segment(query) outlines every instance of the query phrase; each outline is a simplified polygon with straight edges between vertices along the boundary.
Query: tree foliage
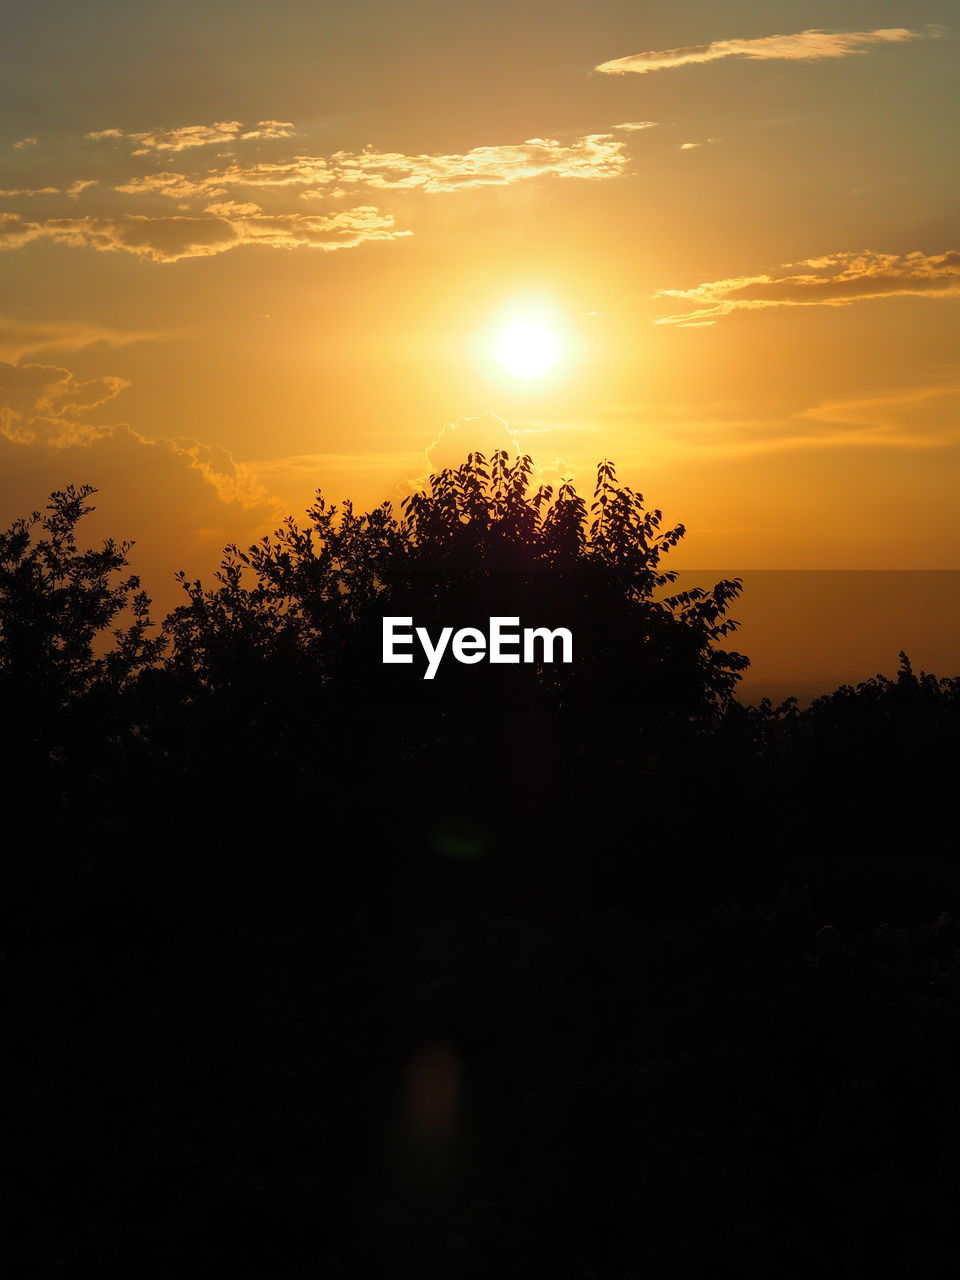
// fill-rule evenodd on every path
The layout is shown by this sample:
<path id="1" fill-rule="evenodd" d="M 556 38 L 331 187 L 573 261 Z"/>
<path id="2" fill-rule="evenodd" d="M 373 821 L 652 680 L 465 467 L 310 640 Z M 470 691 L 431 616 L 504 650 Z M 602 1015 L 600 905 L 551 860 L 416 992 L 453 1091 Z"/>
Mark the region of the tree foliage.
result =
<path id="1" fill-rule="evenodd" d="M 126 691 L 161 658 L 164 638 L 153 634 L 148 599 L 136 575 L 127 572 L 130 543 L 107 539 L 99 550 L 78 548 L 77 525 L 93 509 L 88 503 L 93 487 L 70 487 L 52 494 L 44 514 L 35 512 L 0 533 L 0 701 L 4 722 L 2 754 L 10 778 L 41 772 L 63 760 L 71 744 L 76 755 L 97 751 L 108 720 L 116 721 Z"/>
<path id="2" fill-rule="evenodd" d="M 388 614 L 412 616 L 420 626 L 475 625 L 493 616 L 519 616 L 527 625 L 568 625 L 575 634 L 578 655 L 573 671 L 520 673 L 511 687 L 525 680 L 527 696 L 565 698 L 619 688 L 621 696 L 644 692 L 688 717 L 715 713 L 730 695 L 748 659 L 717 647 L 736 625 L 724 615 L 741 588 L 739 580 L 671 595 L 668 590 L 677 575 L 661 563 L 684 536 L 683 525 L 664 529 L 660 510 L 646 508 L 642 495 L 618 483 L 612 463 L 601 462 L 590 509 L 571 483 L 532 486 L 532 459 L 496 452 L 489 460 L 474 453 L 459 467 L 438 472 L 396 512 L 389 503 L 360 516 L 348 502 L 341 510 L 318 497 L 305 528 L 289 518 L 280 530 L 245 551 L 230 545 L 210 589 L 182 580 L 188 599 L 167 621 L 172 667 L 210 688 L 240 668 L 249 671 L 280 661 L 343 688 L 379 685 L 379 618 Z M 449 672 L 444 697 L 456 675 L 461 686 L 491 696 L 491 679 Z M 510 683 L 498 670 L 502 688 Z"/>
<path id="3" fill-rule="evenodd" d="M 163 643 L 150 636 L 149 600 L 136 575 L 123 575 L 132 543 L 107 539 L 100 550 L 78 550 L 76 535 L 80 519 L 94 509 L 86 501 L 95 491 L 90 485 L 53 492 L 44 515 L 36 512 L 0 533 L 0 670 L 6 682 L 30 685 L 35 694 L 57 702 L 80 696 L 102 681 L 121 685 L 158 657 Z M 113 628 L 113 644 L 98 649 L 97 639 L 127 612 L 129 624 Z"/>

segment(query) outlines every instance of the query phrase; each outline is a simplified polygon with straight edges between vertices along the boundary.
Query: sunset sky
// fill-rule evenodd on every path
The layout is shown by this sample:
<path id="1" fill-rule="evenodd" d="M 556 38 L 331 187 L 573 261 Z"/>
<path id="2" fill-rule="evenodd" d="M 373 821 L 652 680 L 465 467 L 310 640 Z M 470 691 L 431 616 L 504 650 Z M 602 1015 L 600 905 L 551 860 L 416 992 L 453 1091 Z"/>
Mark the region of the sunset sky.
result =
<path id="1" fill-rule="evenodd" d="M 960 568 L 956 491 L 960 453 L 960 104 L 955 4 L 614 2 L 324 3 L 313 0 L 36 1 L 6 8 L 3 20 L 0 186 L 0 521 L 42 506 L 52 488 L 89 481 L 100 489 L 94 532 L 137 539 L 135 563 L 162 604 L 173 603 L 172 570 L 207 574 L 225 541 L 249 541 L 306 507 L 316 489 L 369 506 L 403 494 L 420 476 L 477 448 L 516 444 L 550 477 L 569 474 L 586 490 L 602 456 L 689 531 L 678 565 L 811 569 Z M 529 377 L 496 358 L 505 331 L 517 323 L 543 326 L 557 360 Z"/>

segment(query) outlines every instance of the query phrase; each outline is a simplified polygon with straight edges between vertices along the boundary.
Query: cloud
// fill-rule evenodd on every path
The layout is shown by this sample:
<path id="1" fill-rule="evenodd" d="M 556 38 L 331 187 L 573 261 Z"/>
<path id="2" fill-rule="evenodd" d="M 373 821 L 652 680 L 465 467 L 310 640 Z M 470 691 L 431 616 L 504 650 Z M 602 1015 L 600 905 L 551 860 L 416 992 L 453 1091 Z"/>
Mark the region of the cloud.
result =
<path id="1" fill-rule="evenodd" d="M 840 449 L 864 450 L 927 451 L 960 445 L 960 380 L 954 375 L 941 382 L 815 402 L 738 400 L 703 403 L 673 399 L 668 403 L 644 403 L 604 406 L 595 410 L 608 439 L 623 439 L 628 454 L 642 431 L 645 453 L 689 459 L 694 453 L 710 457 L 748 457 L 793 452 L 830 451 Z"/>
<path id="2" fill-rule="evenodd" d="M 778 274 L 735 277 L 701 284 L 690 290 L 661 289 L 653 297 L 679 299 L 694 305 L 692 310 L 659 317 L 655 323 L 700 328 L 736 311 L 786 306 L 841 306 L 873 298 L 900 296 L 960 297 L 960 251 L 953 250 L 934 256 L 917 251 L 903 255 L 877 253 L 870 251 L 840 253 L 784 266 Z"/>
<path id="3" fill-rule="evenodd" d="M 251 469 L 236 462 L 228 450 L 187 437 L 151 438 L 132 430 L 127 424 L 102 424 L 91 421 L 87 415 L 112 401 L 131 384 L 128 380 L 111 374 L 79 381 L 71 371 L 57 366 L 0 362 L 0 435 L 8 441 L 22 446 L 37 445 L 57 451 L 87 446 L 120 433 L 146 446 L 162 448 L 180 457 L 212 487 L 221 501 L 249 508 L 272 505 L 270 496 Z"/>
<path id="4" fill-rule="evenodd" d="M 46 350 L 75 351 L 95 345 L 121 346 L 143 341 L 163 341 L 174 337 L 174 333 L 162 331 L 118 331 L 94 325 L 71 322 L 34 322 L 0 316 L 0 360 L 18 361 L 29 355 L 34 355 Z"/>
<path id="5" fill-rule="evenodd" d="M 418 476 L 411 476 L 400 489 L 405 493 L 424 488 L 428 483 L 430 474 L 445 469 L 454 469 L 464 463 L 470 453 L 482 453 L 488 461 L 495 451 L 504 450 L 514 459 L 521 454 L 533 454 L 534 467 L 531 479 L 534 487 L 541 484 L 557 485 L 563 478 L 571 478 L 574 473 L 569 463 L 553 453 L 545 454 L 541 448 L 535 454 L 529 436 L 541 436 L 556 429 L 552 424 L 546 428 L 541 424 L 525 425 L 511 424 L 492 411 L 488 410 L 474 416 L 466 416 L 444 425 L 436 439 L 425 447 L 426 470 Z"/>
<path id="6" fill-rule="evenodd" d="M 155 603 L 154 618 L 186 600 L 181 587 L 174 581 L 174 573 L 183 567 L 191 579 L 199 577 L 209 586 L 222 549 L 229 541 L 245 547 L 278 527 L 286 511 L 271 498 L 254 506 L 228 500 L 214 488 L 189 455 L 167 440 L 147 440 L 126 426 L 120 426 L 90 443 L 53 450 L 39 445 L 25 446 L 12 443 L 0 432 L 0 528 L 46 504 L 48 494 L 69 484 L 91 484 L 98 490 L 92 501 L 96 510 L 83 521 L 80 546 L 97 546 L 106 536 L 135 542 L 130 561 Z"/>
<path id="7" fill-rule="evenodd" d="M 286 161 L 231 165 L 196 176 L 167 171 L 138 177 L 116 187 L 120 193 L 135 195 L 159 194 L 177 200 L 217 197 L 236 187 L 279 188 L 301 186 L 308 197 L 334 186 L 364 186 L 372 190 L 417 190 L 434 193 L 497 185 L 509 185 L 549 175 L 572 179 L 601 180 L 619 177 L 628 166 L 623 142 L 609 134 L 591 134 L 566 144 L 554 139 L 530 139 L 522 143 L 477 147 L 465 153 L 409 155 L 397 152 L 381 152 L 371 147 L 358 152 L 340 151 L 329 157 L 298 155 Z"/>
<path id="8" fill-rule="evenodd" d="M 32 136 L 28 136 L 15 141 L 11 144 L 14 149 L 23 150 L 37 146 L 38 142 L 37 138 Z"/>
<path id="9" fill-rule="evenodd" d="M 221 446 L 206 444 L 188 437 L 149 439 L 138 435 L 138 439 L 151 445 L 164 447 L 188 461 L 188 465 L 197 471 L 214 490 L 222 503 L 236 504 L 246 509 L 263 508 L 274 510 L 279 516 L 279 509 L 252 469 L 236 461 L 229 450 Z"/>
<path id="10" fill-rule="evenodd" d="M 164 171 L 135 178 L 114 188 L 117 192 L 136 196 L 159 195 L 180 201 L 198 198 L 211 198 L 225 195 L 230 188 L 241 186 L 265 188 L 281 188 L 293 186 L 325 186 L 338 181 L 338 175 L 323 157 L 296 156 L 289 161 L 243 165 L 234 164 L 196 176 L 170 171 Z"/>
<path id="11" fill-rule="evenodd" d="M 156 152 L 177 152 L 193 148 L 214 145 L 228 145 L 240 140 L 265 140 L 291 137 L 295 132 L 294 124 L 267 119 L 248 129 L 239 121 L 223 121 L 208 125 L 191 125 L 145 132 L 127 133 L 114 128 L 89 132 L 85 136 L 88 140 L 127 139 L 141 144 L 134 150 L 133 155 L 145 155 Z"/>
<path id="12" fill-rule="evenodd" d="M 141 144 L 132 154 L 143 155 L 155 152 L 171 151 L 176 152 L 196 147 L 221 144 L 225 145 L 234 142 L 244 127 L 240 121 L 230 121 L 207 125 L 198 125 L 125 135 Z"/>
<path id="13" fill-rule="evenodd" d="M 204 208 L 204 212 L 225 218 L 252 217 L 263 213 L 261 206 L 251 202 L 243 202 L 228 200 L 212 202 Z"/>
<path id="14" fill-rule="evenodd" d="M 107 403 L 129 385 L 125 379 L 110 375 L 84 381 L 78 381 L 70 371 L 54 366 L 0 362 L 0 434 L 13 443 L 25 445 L 41 443 L 55 449 L 90 442 L 113 429 L 82 420 L 84 414 Z"/>
<path id="15" fill-rule="evenodd" d="M 520 452 L 518 432 L 506 421 L 491 411 L 486 411 L 478 415 L 463 417 L 444 425 L 436 439 L 426 446 L 425 457 L 430 472 L 456 467 L 463 463 L 470 452 L 481 452 L 489 459 L 495 450 L 507 450 L 512 457 Z"/>
<path id="16" fill-rule="evenodd" d="M 647 129 L 657 127 L 657 122 L 647 121 L 639 121 L 637 122 L 625 122 L 612 126 L 613 130 L 618 131 L 630 132 L 646 130 Z"/>
<path id="17" fill-rule="evenodd" d="M 204 176 L 193 178 L 181 173 L 166 171 L 140 176 L 115 186 L 114 190 L 122 194 L 141 196 L 159 195 L 178 201 L 221 196 L 226 194 L 226 188 L 220 181 Z"/>
<path id="18" fill-rule="evenodd" d="M 522 453 L 534 453 L 533 484 L 556 483 L 574 473 L 569 463 L 544 449 L 548 434 L 568 429 L 560 425 L 533 423 L 510 424 L 490 410 L 471 417 L 463 417 L 443 426 L 434 440 L 419 448 L 294 455 L 247 462 L 247 466 L 273 491 L 281 492 L 295 510 L 310 502 L 321 477 L 327 497 L 350 495 L 353 499 L 379 504 L 388 494 L 396 501 L 428 485 L 431 472 L 461 466 L 470 452 L 482 452 L 488 459 L 495 450 L 505 449 L 513 458 Z"/>
<path id="19" fill-rule="evenodd" d="M 960 380 L 951 382 L 907 388 L 878 395 L 824 401 L 801 411 L 797 416 L 803 421 L 814 424 L 821 437 L 829 433 L 832 443 L 859 443 L 911 448 L 947 447 L 960 441 Z"/>
<path id="20" fill-rule="evenodd" d="M 58 195 L 63 194 L 72 199 L 78 198 L 84 191 L 93 186 L 97 185 L 97 180 L 77 180 L 66 189 L 53 186 L 33 188 L 0 189 L 0 197 L 28 197 Z"/>
<path id="21" fill-rule="evenodd" d="M 185 464 L 200 474 L 222 502 L 248 508 L 273 506 L 272 499 L 252 470 L 236 462 L 228 450 L 187 437 L 153 438 L 142 435 L 123 423 L 106 424 L 91 420 L 89 415 L 114 400 L 130 384 L 128 380 L 111 374 L 80 381 L 69 369 L 36 363 L 17 364 L 0 361 L 0 438 L 20 446 L 41 446 L 52 452 L 86 447 L 118 435 L 152 448 L 160 448 L 184 460 Z"/>
<path id="22" fill-rule="evenodd" d="M 0 188 L 0 197 L 8 198 L 21 197 L 29 197 L 62 194 L 62 189 L 58 187 L 50 186 L 39 188 Z"/>
<path id="23" fill-rule="evenodd" d="M 259 122 L 257 126 L 249 130 L 242 132 L 240 136 L 242 140 L 249 140 L 253 139 L 262 140 L 283 139 L 294 135 L 296 131 L 294 125 L 290 122 L 269 120 Z"/>
<path id="24" fill-rule="evenodd" d="M 412 233 L 395 229 L 394 217 L 370 206 L 360 206 L 330 215 L 244 213 L 239 215 L 169 216 L 122 215 L 25 221 L 13 214 L 0 214 L 0 249 L 18 248 L 33 241 L 46 240 L 59 244 L 130 253 L 150 261 L 168 263 L 187 258 L 207 257 L 249 244 L 286 249 L 305 247 L 330 251 L 357 246 L 372 240 L 394 240 Z"/>
<path id="25" fill-rule="evenodd" d="M 366 473 L 385 474 L 394 477 L 399 470 L 421 462 L 423 457 L 422 451 L 408 450 L 404 451 L 372 451 L 352 453 L 334 452 L 291 455 L 252 462 L 248 465 L 256 474 L 271 478 L 281 476 L 286 479 L 295 478 L 300 480 L 306 477 L 313 481 L 319 476 L 329 474 L 349 474 Z"/>
<path id="26" fill-rule="evenodd" d="M 723 457 L 752 457 L 780 453 L 841 449 L 865 449 L 923 450 L 944 447 L 951 442 L 938 437 L 866 424 L 857 429 L 824 427 L 813 428 L 805 421 L 778 424 L 778 428 L 768 434 L 717 441 L 705 440 L 699 443 L 689 442 L 688 453 L 693 448 L 705 455 Z"/>
<path id="27" fill-rule="evenodd" d="M 137 540 L 133 563 L 163 611 L 184 598 L 172 575 L 181 567 L 208 580 L 221 548 L 230 540 L 246 545 L 278 526 L 286 511 L 255 469 L 235 459 L 227 449 L 189 437 L 149 437 L 123 422 L 104 422 L 128 382 L 112 375 L 80 380 L 68 369 L 46 364 L 0 362 L 0 527 L 42 505 L 51 492 L 68 484 L 93 484 L 98 490 L 95 513 L 83 523 L 88 546 L 107 536 Z"/>
<path id="28" fill-rule="evenodd" d="M 731 57 L 741 57 L 753 60 L 775 60 L 803 61 L 842 57 L 852 54 L 865 52 L 873 46 L 889 43 L 898 43 L 938 35 L 937 30 L 913 31 L 903 28 L 890 28 L 864 32 L 833 32 L 821 29 L 809 29 L 798 33 L 776 35 L 750 39 L 728 39 L 705 44 L 658 51 L 648 51 L 604 62 L 595 67 L 595 71 L 610 75 L 640 74 L 687 65 L 699 64 Z"/>
<path id="29" fill-rule="evenodd" d="M 627 165 L 622 143 L 610 134 L 585 135 L 568 146 L 554 139 L 533 138 L 517 145 L 486 146 L 474 148 L 464 154 L 406 155 L 399 153 L 381 153 L 369 147 L 360 153 L 337 152 L 332 158 L 339 171 L 338 182 L 358 181 L 374 189 L 416 188 L 428 192 L 449 191 L 489 185 L 506 185 L 547 175 L 569 178 L 600 180 L 621 176 Z"/>
<path id="30" fill-rule="evenodd" d="M 621 143 L 607 134 L 586 135 L 568 146 L 551 139 L 530 139 L 521 144 L 478 147 L 463 154 L 409 156 L 399 153 L 381 153 L 371 148 L 359 153 L 338 152 L 331 158 L 337 168 L 337 182 L 358 182 L 375 189 L 413 188 L 428 192 L 447 192 L 489 185 L 507 185 L 548 175 L 564 178 L 599 180 L 620 176 L 627 164 Z"/>
<path id="31" fill-rule="evenodd" d="M 111 212 L 87 216 L 34 217 L 24 212 L 0 212 L 0 249 L 15 249 L 38 241 L 128 253 L 157 263 L 212 256 L 250 243 L 276 248 L 312 247 L 329 251 L 377 240 L 393 240 L 413 234 L 396 228 L 394 216 L 369 203 L 322 213 L 265 209 L 242 195 L 293 192 L 300 197 L 340 199 L 352 192 L 354 200 L 380 191 L 452 192 L 488 186 L 504 186 L 544 177 L 597 181 L 615 178 L 627 171 L 625 139 L 609 133 L 584 135 L 566 143 L 553 139 L 529 139 L 523 143 L 476 147 L 464 153 L 410 155 L 367 148 L 359 152 L 340 151 L 328 157 L 300 155 L 284 160 L 250 163 L 232 162 L 197 173 L 163 170 L 129 178 L 112 189 L 143 200 L 173 200 L 178 214 Z M 149 139 L 152 151 L 175 151 L 203 145 L 244 128 L 234 120 L 211 126 L 195 126 L 149 135 L 122 135 L 116 130 L 103 130 L 86 136 Z M 76 200 L 94 181 L 80 179 L 67 188 L 7 191 L 7 196 L 62 195 Z M 276 121 L 265 121 L 238 136 L 282 137 L 291 126 Z M 621 127 L 627 130 L 649 127 L 638 122 Z"/>

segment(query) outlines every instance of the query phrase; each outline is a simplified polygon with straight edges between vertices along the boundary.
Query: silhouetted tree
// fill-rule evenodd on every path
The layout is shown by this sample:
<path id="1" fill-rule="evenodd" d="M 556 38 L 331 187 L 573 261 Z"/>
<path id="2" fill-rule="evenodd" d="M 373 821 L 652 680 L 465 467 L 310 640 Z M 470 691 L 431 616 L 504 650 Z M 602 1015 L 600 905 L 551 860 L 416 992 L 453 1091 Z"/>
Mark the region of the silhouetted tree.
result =
<path id="1" fill-rule="evenodd" d="M 52 494 L 44 515 L 36 512 L 0 533 L 0 703 L 4 712 L 4 742 L 10 762 L 22 767 L 27 760 L 44 766 L 64 750 L 64 729 L 70 717 L 97 705 L 102 710 L 160 656 L 163 640 L 150 634 L 149 600 L 136 575 L 124 575 L 131 543 L 107 539 L 100 550 L 79 550 L 76 537 L 78 522 L 93 509 L 86 501 L 96 489 L 70 487 Z"/>
<path id="2" fill-rule="evenodd" d="M 408 497 L 399 516 L 388 503 L 364 515 L 327 505 L 319 494 L 306 529 L 289 519 L 279 531 L 245 551 L 230 545 L 217 574 L 219 586 L 211 590 L 184 580 L 189 602 L 175 610 L 165 624 L 172 642 L 171 667 L 209 688 L 270 663 L 308 660 L 313 678 L 355 688 L 420 679 L 422 671 L 379 671 L 380 615 L 411 615 L 419 625 L 484 625 L 491 615 L 518 616 L 528 625 L 569 625 L 576 635 L 575 669 L 511 673 L 520 682 L 550 690 L 560 703 L 581 692 L 627 699 L 633 691 L 687 716 L 706 716 L 724 706 L 748 660 L 716 646 L 737 625 L 724 616 L 740 589 L 739 579 L 670 596 L 666 589 L 675 577 L 660 561 L 684 537 L 683 525 L 662 531 L 662 512 L 645 508 L 642 495 L 618 483 L 612 463 L 600 463 L 591 511 L 572 485 L 531 487 L 531 459 L 497 452 L 488 464 L 482 454 L 472 454 L 462 466 L 431 475 L 427 488 Z M 441 685 L 448 701 L 454 679 L 475 698 L 496 696 L 494 681 L 446 667 Z M 494 674 L 502 688 L 509 682 L 502 669 Z"/>
<path id="3" fill-rule="evenodd" d="M 303 527 L 292 519 L 248 549 L 228 546 L 212 589 L 179 575 L 188 599 L 165 622 L 170 648 L 163 672 L 182 718 L 168 719 L 168 736 L 203 772 L 231 778 L 239 755 L 263 777 L 278 769 L 297 794 L 313 794 L 319 779 L 343 797 L 376 782 L 382 804 L 416 786 L 428 786 L 440 805 L 462 817 L 478 811 L 476 795 L 495 785 L 512 814 L 529 813 L 575 777 L 585 798 L 591 784 L 654 786 L 651 770 L 720 719 L 748 659 L 720 645 L 736 625 L 725 614 L 742 587 L 738 580 L 671 594 L 675 577 L 663 560 L 684 536 L 683 525 L 664 529 L 660 510 L 646 508 L 642 495 L 619 483 L 612 463 L 601 462 L 590 508 L 571 483 L 533 485 L 531 459 L 497 452 L 489 460 L 472 453 L 461 466 L 436 473 L 396 511 L 388 502 L 365 514 L 329 505 L 319 493 Z M 571 665 L 461 666 L 449 657 L 428 683 L 419 652 L 410 666 L 385 666 L 381 660 L 381 618 L 406 616 L 436 636 L 443 626 L 487 629 L 490 617 L 519 617 L 521 626 L 570 629 L 575 640 Z"/>

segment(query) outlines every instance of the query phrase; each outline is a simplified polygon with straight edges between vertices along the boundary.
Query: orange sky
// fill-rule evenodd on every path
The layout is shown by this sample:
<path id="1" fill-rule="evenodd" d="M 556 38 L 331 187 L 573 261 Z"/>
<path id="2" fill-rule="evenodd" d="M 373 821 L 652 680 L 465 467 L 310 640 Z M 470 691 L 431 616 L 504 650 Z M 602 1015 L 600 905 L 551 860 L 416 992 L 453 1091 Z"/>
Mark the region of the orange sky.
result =
<path id="1" fill-rule="evenodd" d="M 137 538 L 136 561 L 155 597 L 170 605 L 173 569 L 206 574 L 226 540 L 250 540 L 306 506 L 315 490 L 373 505 L 472 447 L 518 443 L 547 474 L 571 474 L 586 489 L 601 456 L 690 532 L 676 563 L 764 568 L 960 568 L 956 501 L 960 397 L 956 11 L 953 5 L 696 3 L 355 3 L 349 10 L 302 0 L 195 4 L 43 0 L 5 20 L 0 190 L 0 521 L 28 512 L 67 481 L 100 487 L 94 531 Z M 568 343 L 560 367 L 528 382 L 505 374 L 490 354 L 498 324 L 528 297 L 549 308 Z"/>

